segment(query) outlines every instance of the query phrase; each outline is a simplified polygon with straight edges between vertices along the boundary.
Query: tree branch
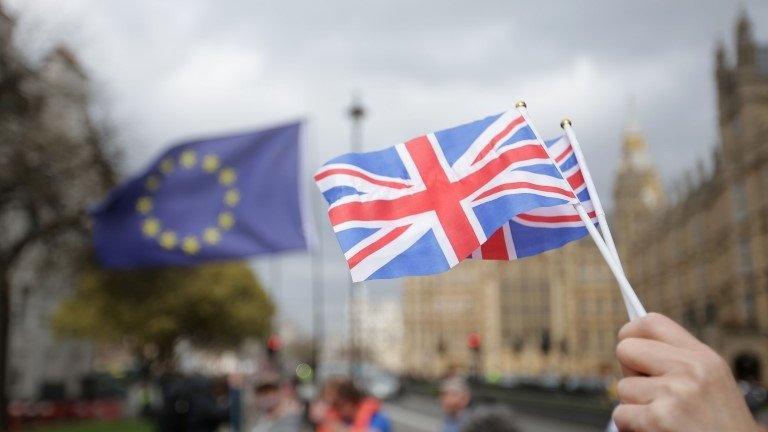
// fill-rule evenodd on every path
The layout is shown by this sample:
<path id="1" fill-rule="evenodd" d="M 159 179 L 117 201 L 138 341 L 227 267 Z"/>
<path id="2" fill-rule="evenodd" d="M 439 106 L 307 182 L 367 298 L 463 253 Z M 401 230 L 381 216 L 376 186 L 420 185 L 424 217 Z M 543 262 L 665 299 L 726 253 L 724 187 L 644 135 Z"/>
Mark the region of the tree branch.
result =
<path id="1" fill-rule="evenodd" d="M 30 230 L 27 234 L 14 243 L 2 256 L 2 263 L 7 266 L 14 261 L 23 251 L 27 246 L 36 241 L 50 238 L 58 234 L 64 230 L 72 228 L 80 228 L 85 229 L 85 225 L 84 220 L 86 215 L 84 211 L 79 213 L 58 218 L 50 222 L 40 225 L 38 228 Z"/>

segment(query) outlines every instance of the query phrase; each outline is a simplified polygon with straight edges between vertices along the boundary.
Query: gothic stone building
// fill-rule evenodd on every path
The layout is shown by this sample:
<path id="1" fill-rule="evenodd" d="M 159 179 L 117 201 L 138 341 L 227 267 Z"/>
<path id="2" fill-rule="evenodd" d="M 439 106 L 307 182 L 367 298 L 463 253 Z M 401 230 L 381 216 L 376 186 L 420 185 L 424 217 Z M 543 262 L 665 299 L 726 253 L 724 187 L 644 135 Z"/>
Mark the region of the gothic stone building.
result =
<path id="1" fill-rule="evenodd" d="M 455 370 L 466 371 L 479 367 L 481 374 L 508 376 L 551 375 L 604 376 L 615 372 L 615 363 L 612 359 L 616 332 L 625 319 L 626 314 L 618 289 L 591 241 L 581 240 L 561 249 L 516 262 L 466 261 L 457 269 L 443 275 L 409 279 L 404 288 L 404 371 L 409 374 L 436 378 Z M 479 366 L 467 345 L 469 334 L 480 334 Z"/>
<path id="2" fill-rule="evenodd" d="M 676 202 L 668 204 L 657 173 L 647 153 L 647 145 L 638 128 L 632 123 L 625 133 L 614 192 L 613 230 L 629 277 L 647 308 L 670 315 L 722 353 L 742 378 L 763 380 L 768 356 L 768 192 L 768 62 L 768 48 L 758 47 L 752 38 L 748 19 L 744 16 L 738 21 L 736 63 L 731 65 L 722 46 L 717 53 L 716 75 L 721 138 L 714 157 L 714 168 L 707 174 L 701 168 L 699 178 Z M 404 291 L 405 343 L 405 371 L 415 375 L 437 377 L 454 368 L 469 370 L 473 360 L 465 340 L 474 331 L 482 336 L 480 364 L 486 374 L 605 376 L 617 372 L 614 354 L 616 332 L 627 318 L 616 284 L 589 238 L 521 262 L 466 262 L 448 274 L 407 280 Z"/>
<path id="3" fill-rule="evenodd" d="M 638 171 L 631 171 L 617 187 L 617 208 L 616 229 L 623 237 L 619 240 L 624 249 L 630 278 L 649 309 L 664 312 L 683 324 L 729 359 L 737 376 L 764 381 L 768 359 L 768 46 L 761 47 L 753 40 L 750 20 L 743 14 L 737 23 L 735 61 L 730 61 L 725 48 L 721 44 L 716 53 L 716 76 L 720 138 L 714 154 L 713 169 L 708 174 L 701 169 L 697 180 L 689 180 L 685 195 L 660 211 L 651 212 L 660 205 L 656 200 L 642 201 L 630 206 L 631 192 L 655 187 L 654 183 Z M 650 212 L 658 215 L 652 223 L 640 225 L 630 212 L 640 216 Z"/>

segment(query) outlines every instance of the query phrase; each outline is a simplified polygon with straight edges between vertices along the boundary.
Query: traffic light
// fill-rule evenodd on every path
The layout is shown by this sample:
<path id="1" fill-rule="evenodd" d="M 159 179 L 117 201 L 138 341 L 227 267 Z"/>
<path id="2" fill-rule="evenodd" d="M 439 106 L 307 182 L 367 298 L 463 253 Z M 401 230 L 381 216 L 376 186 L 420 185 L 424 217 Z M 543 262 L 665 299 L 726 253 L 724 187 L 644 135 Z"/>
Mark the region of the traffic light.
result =
<path id="1" fill-rule="evenodd" d="M 273 334 L 268 337 L 266 345 L 267 347 L 267 353 L 270 360 L 275 358 L 279 352 L 282 346 L 282 341 L 279 335 Z"/>
<path id="2" fill-rule="evenodd" d="M 471 352 L 471 372 L 470 376 L 473 381 L 480 379 L 481 373 L 481 352 L 480 354 L 481 346 L 481 338 L 480 334 L 476 332 L 473 332 L 468 335 L 467 340 L 467 345 Z"/>
<path id="3" fill-rule="evenodd" d="M 481 346 L 481 337 L 478 332 L 473 332 L 468 335 L 467 342 L 467 344 L 468 348 L 476 352 L 480 350 Z"/>

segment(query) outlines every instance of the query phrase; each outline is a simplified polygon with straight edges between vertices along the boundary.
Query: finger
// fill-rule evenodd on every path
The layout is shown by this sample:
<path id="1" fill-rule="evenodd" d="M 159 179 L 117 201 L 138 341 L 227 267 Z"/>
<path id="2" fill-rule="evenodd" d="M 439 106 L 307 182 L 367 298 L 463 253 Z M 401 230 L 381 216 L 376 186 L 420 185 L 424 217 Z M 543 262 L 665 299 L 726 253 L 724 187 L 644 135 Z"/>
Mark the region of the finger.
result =
<path id="1" fill-rule="evenodd" d="M 647 417 L 648 419 L 648 409 L 647 405 L 621 404 L 614 409 L 613 414 L 613 419 L 620 432 L 642 432 L 649 431 Z"/>
<path id="2" fill-rule="evenodd" d="M 622 372 L 622 376 L 624 377 L 643 376 L 641 373 L 631 369 L 620 363 L 620 367 Z"/>
<path id="3" fill-rule="evenodd" d="M 616 354 L 619 361 L 623 367 L 640 374 L 652 376 L 656 376 L 663 375 L 671 371 L 684 367 L 685 353 L 684 351 L 671 345 L 654 340 L 633 338 L 628 338 L 619 342 L 616 349 Z"/>
<path id="4" fill-rule="evenodd" d="M 617 395 L 621 403 L 645 405 L 650 403 L 663 392 L 662 377 L 628 377 L 620 380 L 617 385 Z"/>
<path id="5" fill-rule="evenodd" d="M 640 338 L 651 339 L 667 343 L 674 346 L 682 348 L 695 349 L 700 348 L 702 344 L 697 339 L 681 326 L 669 318 L 663 315 L 655 313 L 650 313 L 647 315 L 634 320 L 624 325 L 619 332 L 618 337 L 620 341 L 627 338 Z"/>

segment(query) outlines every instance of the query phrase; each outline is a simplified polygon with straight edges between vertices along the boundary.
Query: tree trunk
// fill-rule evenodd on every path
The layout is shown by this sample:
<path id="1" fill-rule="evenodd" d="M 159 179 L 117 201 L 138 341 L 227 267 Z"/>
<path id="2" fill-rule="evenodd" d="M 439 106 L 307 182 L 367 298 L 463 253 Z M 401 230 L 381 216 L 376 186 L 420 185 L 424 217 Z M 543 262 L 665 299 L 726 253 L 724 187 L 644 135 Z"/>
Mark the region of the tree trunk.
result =
<path id="1" fill-rule="evenodd" d="M 8 405 L 9 399 L 8 388 L 8 377 L 9 373 L 8 369 L 10 338 L 10 294 L 11 289 L 9 269 L 3 266 L 0 270 L 0 431 L 9 431 L 9 420 Z"/>

